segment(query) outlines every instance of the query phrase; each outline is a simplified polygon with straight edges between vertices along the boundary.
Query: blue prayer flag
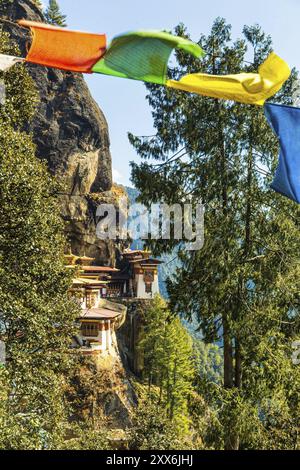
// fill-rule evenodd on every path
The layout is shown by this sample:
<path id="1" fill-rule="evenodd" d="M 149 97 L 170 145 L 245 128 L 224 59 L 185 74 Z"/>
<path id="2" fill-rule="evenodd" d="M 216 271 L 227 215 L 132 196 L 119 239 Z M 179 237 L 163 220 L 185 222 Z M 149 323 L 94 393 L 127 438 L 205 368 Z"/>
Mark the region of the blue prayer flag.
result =
<path id="1" fill-rule="evenodd" d="M 271 186 L 275 191 L 282 194 L 300 204 L 300 108 L 288 106 L 267 103 L 265 106 L 265 114 L 269 123 L 276 134 L 278 136 L 281 150 L 279 158 L 279 163 L 274 180 Z"/>

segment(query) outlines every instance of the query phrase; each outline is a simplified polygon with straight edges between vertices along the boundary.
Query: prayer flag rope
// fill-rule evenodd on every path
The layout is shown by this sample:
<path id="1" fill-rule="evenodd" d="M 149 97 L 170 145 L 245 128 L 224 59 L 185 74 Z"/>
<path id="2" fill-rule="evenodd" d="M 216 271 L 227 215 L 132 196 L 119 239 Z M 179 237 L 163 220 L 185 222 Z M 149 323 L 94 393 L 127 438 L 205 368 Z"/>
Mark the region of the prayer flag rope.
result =
<path id="1" fill-rule="evenodd" d="M 257 73 L 244 73 L 222 76 L 197 73 L 186 75 L 178 81 L 167 79 L 168 62 L 174 49 L 179 49 L 200 59 L 205 53 L 200 46 L 187 39 L 158 31 L 139 31 L 123 34 L 114 38 L 109 47 L 106 49 L 106 35 L 75 31 L 21 19 L 18 24 L 31 29 L 32 43 L 26 59 L 0 54 L 0 71 L 6 71 L 16 63 L 24 61 L 75 72 L 104 74 L 124 78 L 165 85 L 170 88 L 181 90 L 219 99 L 233 100 L 241 103 L 263 106 L 266 100 L 278 92 L 289 77 L 291 72 L 287 63 L 273 52 L 267 58 L 260 66 Z M 267 103 L 265 107 L 266 118 L 279 139 L 281 149 L 279 159 L 279 164 L 271 188 L 300 204 L 300 109 L 288 106 L 284 106 Z"/>

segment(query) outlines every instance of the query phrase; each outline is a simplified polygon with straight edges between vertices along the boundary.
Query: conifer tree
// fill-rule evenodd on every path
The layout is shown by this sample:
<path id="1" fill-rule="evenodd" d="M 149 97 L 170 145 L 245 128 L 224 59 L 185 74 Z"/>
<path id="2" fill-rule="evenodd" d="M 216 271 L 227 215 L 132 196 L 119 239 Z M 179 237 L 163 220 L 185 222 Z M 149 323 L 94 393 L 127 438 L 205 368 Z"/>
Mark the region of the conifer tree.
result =
<path id="1" fill-rule="evenodd" d="M 299 368 L 292 365 L 292 343 L 299 334 L 299 289 L 300 281 L 299 258 L 299 206 L 268 188 L 278 160 L 278 142 L 268 125 L 261 108 L 199 96 L 147 84 L 149 102 L 152 110 L 156 135 L 150 138 L 129 137 L 137 152 L 144 160 L 141 165 L 133 164 L 133 180 L 140 193 L 140 201 L 145 204 L 161 201 L 171 204 L 182 202 L 203 202 L 206 208 L 205 221 L 205 242 L 202 250 L 193 252 L 179 250 L 180 264 L 175 277 L 169 280 L 168 287 L 172 309 L 192 320 L 195 316 L 207 342 L 219 341 L 224 349 L 223 388 L 215 386 L 212 401 L 222 404 L 219 416 L 223 426 L 223 446 L 228 449 L 251 448 L 295 448 L 299 443 L 296 423 L 300 416 L 296 398 L 300 377 Z M 231 28 L 223 19 L 217 18 L 208 36 L 201 35 L 199 43 L 207 53 L 201 62 L 181 52 L 177 53 L 178 65 L 168 73 L 176 79 L 188 73 L 202 71 L 215 74 L 228 74 L 257 71 L 258 67 L 272 50 L 272 41 L 257 25 L 244 28 L 242 39 L 231 42 Z M 291 105 L 297 74 L 293 69 L 292 76 L 272 101 Z M 174 242 L 151 241 L 150 245 L 157 254 L 174 248 Z M 177 35 L 188 36 L 185 28 L 180 24 L 176 29 Z M 156 158 L 157 164 L 147 163 L 148 158 Z"/>
<path id="2" fill-rule="evenodd" d="M 145 366 L 144 371 L 144 379 L 147 381 L 149 393 L 151 396 L 151 387 L 154 385 L 159 388 L 159 393 L 158 402 L 165 407 L 168 418 L 176 424 L 178 429 L 183 433 L 188 430 L 188 400 L 192 387 L 194 372 L 192 357 L 192 340 L 178 318 L 172 318 L 171 312 L 169 311 L 166 303 L 160 296 L 156 296 L 151 303 L 145 314 L 145 326 L 143 338 L 139 345 L 140 353 L 143 354 Z"/>
<path id="3" fill-rule="evenodd" d="M 47 23 L 57 26 L 61 27 L 65 27 L 67 26 L 66 21 L 66 15 L 62 14 L 58 2 L 55 0 L 49 0 L 49 3 L 47 8 L 45 12 L 45 16 Z"/>
<path id="4" fill-rule="evenodd" d="M 36 158 L 31 136 L 23 132 L 24 125 L 33 117 L 37 100 L 35 87 L 24 66 L 19 64 L 2 75 L 6 89 L 6 101 L 0 108 L 0 192 L 1 196 L 0 215 L 0 335 L 6 346 L 6 363 L 0 372 L 0 392 L 3 396 L 0 438 L 0 449 L 56 449 L 63 443 L 67 417 L 64 399 L 64 388 L 70 362 L 69 348 L 79 308 L 67 295 L 72 280 L 65 270 L 63 257 L 65 243 L 57 198 L 58 188 L 55 180 L 51 177 L 45 164 Z M 1 33 L 0 52 L 18 55 L 16 47 L 11 45 L 7 34 Z"/>
<path id="5" fill-rule="evenodd" d="M 41 9 L 41 10 L 43 9 L 43 5 L 41 1 L 39 0 L 33 0 L 33 1 L 37 7 Z"/>
<path id="6" fill-rule="evenodd" d="M 147 401 L 140 403 L 133 417 L 133 422 L 128 434 L 128 442 L 130 450 L 167 450 L 184 449 L 183 443 L 168 416 L 164 407 L 155 403 L 150 403 L 148 399 Z"/>

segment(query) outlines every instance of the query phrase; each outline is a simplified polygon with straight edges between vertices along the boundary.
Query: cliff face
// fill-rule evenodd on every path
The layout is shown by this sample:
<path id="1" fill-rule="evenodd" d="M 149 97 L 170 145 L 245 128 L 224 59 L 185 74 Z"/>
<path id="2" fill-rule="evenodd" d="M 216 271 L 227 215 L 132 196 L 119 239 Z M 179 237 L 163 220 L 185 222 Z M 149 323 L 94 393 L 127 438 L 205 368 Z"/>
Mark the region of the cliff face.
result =
<path id="1" fill-rule="evenodd" d="M 107 123 L 103 114 L 91 96 L 87 86 L 81 74 L 61 71 L 27 63 L 28 70 L 36 84 L 40 97 L 40 101 L 35 118 L 29 126 L 27 131 L 32 131 L 37 148 L 37 157 L 47 160 L 50 171 L 55 175 L 63 180 L 65 187 L 65 194 L 61 196 L 61 211 L 66 224 L 66 231 L 75 254 L 84 254 L 95 257 L 98 263 L 107 264 L 114 264 L 115 255 L 113 244 L 98 240 L 96 236 L 96 220 L 95 216 L 96 206 L 90 196 L 100 193 L 103 201 L 107 191 L 109 198 L 112 185 L 112 177 L 109 135 Z M 1 0 L 0 7 L 1 24 L 5 31 L 9 32 L 13 40 L 17 42 L 23 56 L 27 55 L 26 50 L 31 41 L 31 36 L 28 30 L 17 25 L 16 21 L 23 18 L 35 21 L 44 21 L 43 15 L 33 2 L 29 0 Z"/>
<path id="2" fill-rule="evenodd" d="M 139 348 L 139 344 L 143 337 L 145 322 L 145 311 L 151 301 L 142 299 L 129 299 L 124 302 L 127 308 L 127 313 L 125 321 L 121 328 L 117 332 L 118 343 L 123 363 L 128 370 L 137 377 L 141 378 L 143 374 L 144 364 L 144 359 L 142 351 Z"/>
<path id="3" fill-rule="evenodd" d="M 36 85 L 40 99 L 36 115 L 26 130 L 32 133 L 37 149 L 37 157 L 47 161 L 50 172 L 64 183 L 65 189 L 60 198 L 62 216 L 65 222 L 66 234 L 71 243 L 73 254 L 93 256 L 98 264 L 114 265 L 118 251 L 114 242 L 98 240 L 96 236 L 96 211 L 99 203 L 107 203 L 117 205 L 118 198 L 125 195 L 124 191 L 112 182 L 111 158 L 108 125 L 102 112 L 92 98 L 82 75 L 48 68 L 32 64 L 25 64 Z M 122 363 L 116 342 L 111 352 L 89 360 L 82 359 L 82 367 L 75 371 L 68 390 L 69 398 L 76 403 L 76 417 L 80 420 L 87 417 L 100 420 L 102 416 L 107 420 L 109 430 L 130 427 L 132 409 L 136 402 L 135 394 Z M 17 25 L 16 21 L 23 18 L 34 21 L 45 21 L 41 12 L 32 0 L 0 0 L 0 25 L 18 45 L 23 58 L 31 41 L 31 36 L 28 30 Z"/>
<path id="4" fill-rule="evenodd" d="M 125 429 L 130 427 L 132 418 L 132 410 L 135 406 L 137 402 L 137 398 L 118 354 L 116 352 L 111 354 L 105 353 L 95 358 L 81 357 L 81 365 L 75 370 L 68 384 L 66 394 L 67 398 L 72 405 L 74 414 L 72 418 L 80 423 L 80 422 L 92 419 L 95 423 L 103 421 L 108 431 Z"/>

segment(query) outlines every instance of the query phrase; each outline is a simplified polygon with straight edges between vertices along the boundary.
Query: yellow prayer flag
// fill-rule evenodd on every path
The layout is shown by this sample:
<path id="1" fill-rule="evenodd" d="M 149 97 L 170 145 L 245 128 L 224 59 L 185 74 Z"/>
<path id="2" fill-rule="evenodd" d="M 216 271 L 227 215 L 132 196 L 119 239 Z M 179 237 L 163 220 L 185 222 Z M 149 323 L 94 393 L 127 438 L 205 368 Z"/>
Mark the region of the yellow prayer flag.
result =
<path id="1" fill-rule="evenodd" d="M 287 63 L 273 52 L 272 52 L 265 61 L 259 68 L 258 73 L 243 73 L 231 75 L 213 75 L 201 73 L 191 74 L 184 76 L 180 81 L 172 80 L 167 80 L 167 86 L 173 88 L 195 93 L 206 96 L 223 99 L 232 100 L 247 104 L 263 105 L 265 101 L 279 91 L 291 73 L 290 69 Z"/>

